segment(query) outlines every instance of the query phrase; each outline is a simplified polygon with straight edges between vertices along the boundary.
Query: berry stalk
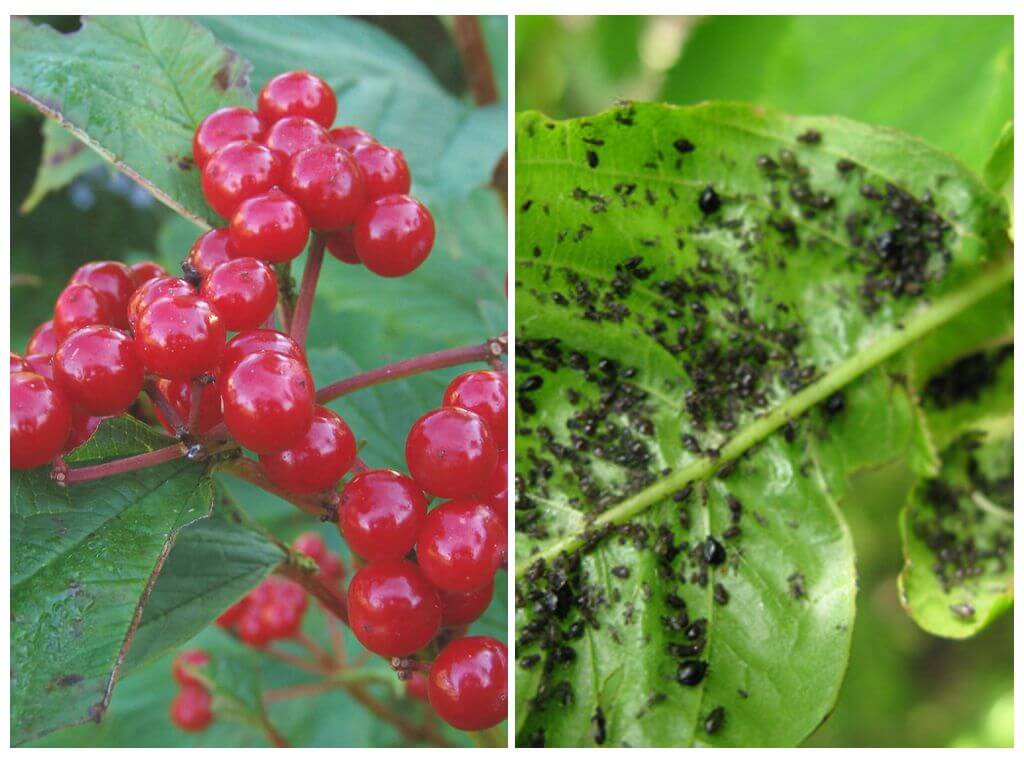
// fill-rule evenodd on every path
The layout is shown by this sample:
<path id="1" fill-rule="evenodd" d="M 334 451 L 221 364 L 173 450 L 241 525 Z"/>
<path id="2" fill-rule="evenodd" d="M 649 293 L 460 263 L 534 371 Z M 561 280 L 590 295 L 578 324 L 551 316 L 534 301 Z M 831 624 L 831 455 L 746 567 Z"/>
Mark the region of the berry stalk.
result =
<path id="1" fill-rule="evenodd" d="M 314 235 L 309 251 L 302 279 L 299 296 L 294 308 L 290 325 L 291 335 L 299 345 L 304 347 L 309 324 L 314 296 L 319 275 L 322 266 L 326 244 L 326 236 L 318 231 Z"/>
<path id="2" fill-rule="evenodd" d="M 74 484 L 128 472 L 136 471 L 182 458 L 188 450 L 183 444 L 177 443 L 163 448 L 129 457 L 91 466 L 78 468 L 69 468 L 65 465 L 56 465 L 51 476 L 59 486 L 66 487 Z"/>
<path id="3" fill-rule="evenodd" d="M 323 584 L 316 576 L 305 569 L 295 564 L 286 562 L 279 566 L 276 571 L 279 575 L 291 580 L 303 587 L 307 593 L 311 595 L 319 602 L 321 606 L 347 626 L 349 622 L 347 607 L 342 596 L 336 593 Z"/>
<path id="4" fill-rule="evenodd" d="M 458 15 L 454 17 L 453 35 L 476 105 L 481 106 L 496 102 L 498 98 L 497 86 L 478 16 L 470 16 Z"/>

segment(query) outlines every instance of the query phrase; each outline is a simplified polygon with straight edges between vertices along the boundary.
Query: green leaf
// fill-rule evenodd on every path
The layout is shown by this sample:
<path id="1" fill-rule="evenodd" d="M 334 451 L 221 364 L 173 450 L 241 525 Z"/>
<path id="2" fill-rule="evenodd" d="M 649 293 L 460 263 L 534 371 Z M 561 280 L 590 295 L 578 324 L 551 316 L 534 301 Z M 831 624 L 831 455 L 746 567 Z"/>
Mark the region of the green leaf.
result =
<path id="1" fill-rule="evenodd" d="M 61 727 L 103 716 L 151 590 L 180 528 L 210 513 L 212 487 L 202 465 L 180 459 L 128 474 L 60 488 L 49 479 L 47 470 L 13 473 L 11 499 L 11 711 L 11 739 L 15 744 Z M 120 418 L 103 425 L 110 434 L 123 427 L 119 443 L 126 447 L 134 440 L 134 454 L 149 449 L 148 441 L 139 439 L 131 422 Z"/>
<path id="2" fill-rule="evenodd" d="M 1013 121 L 1005 125 L 994 148 L 986 163 L 983 174 L 984 181 L 993 189 L 1001 193 L 1005 198 L 1012 217 L 1013 209 Z"/>
<path id="3" fill-rule="evenodd" d="M 1013 450 L 1012 431 L 994 431 L 972 434 L 952 445 L 943 453 L 943 469 L 939 477 L 920 481 L 900 515 L 905 561 L 900 577 L 900 598 L 912 618 L 926 631 L 943 637 L 964 638 L 978 633 L 1013 604 Z"/>
<path id="4" fill-rule="evenodd" d="M 517 136 L 517 633 L 517 743 L 575 746 L 600 741 L 609 746 L 796 745 L 821 722 L 835 702 L 848 657 L 855 587 L 852 547 L 839 511 L 849 473 L 909 455 L 919 466 L 937 468 L 937 457 L 900 354 L 1005 289 L 1013 278 L 1004 235 L 1006 216 L 1001 200 L 954 160 L 909 137 L 839 118 L 796 118 L 746 105 L 711 103 L 687 108 L 634 104 L 589 118 L 557 123 L 533 112 L 519 116 Z M 692 688 L 675 683 L 683 621 L 670 593 L 684 600 L 689 622 L 707 618 L 706 681 Z M 709 568 L 700 556 L 708 534 L 725 544 L 726 564 Z M 716 732 L 711 715 L 723 706 L 725 723 Z M 672 545 L 688 548 L 671 558 Z"/>
<path id="5" fill-rule="evenodd" d="M 222 46 L 202 27 L 178 16 L 88 17 L 79 31 L 62 35 L 47 25 L 34 25 L 26 19 L 11 20 L 11 90 L 42 111 L 177 212 L 205 226 L 216 219 L 201 195 L 198 172 L 191 159 L 191 141 L 196 126 L 205 115 L 223 106 L 253 103 L 248 86 L 248 66 L 236 53 Z"/>
<path id="6" fill-rule="evenodd" d="M 793 113 L 836 114 L 910 132 L 961 158 L 970 167 L 980 170 L 1006 121 L 1013 117 L 1013 17 L 891 16 L 806 16 L 784 17 L 717 16 L 700 23 L 666 78 L 659 98 L 683 105 L 709 99 L 744 99 Z M 944 55 L 932 55 L 940 47 Z"/>
<path id="7" fill-rule="evenodd" d="M 54 121 L 46 121 L 43 125 L 43 153 L 34 183 L 28 195 L 19 208 L 19 213 L 29 214 L 48 193 L 64 188 L 79 175 L 102 164 L 103 159 Z"/>

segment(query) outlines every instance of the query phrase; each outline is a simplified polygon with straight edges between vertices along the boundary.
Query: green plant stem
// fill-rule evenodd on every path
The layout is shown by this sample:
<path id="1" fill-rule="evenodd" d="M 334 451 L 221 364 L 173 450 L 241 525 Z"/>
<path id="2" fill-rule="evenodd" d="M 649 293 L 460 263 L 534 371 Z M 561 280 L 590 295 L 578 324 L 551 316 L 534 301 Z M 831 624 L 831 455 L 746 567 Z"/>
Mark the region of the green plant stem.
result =
<path id="1" fill-rule="evenodd" d="M 695 481 L 707 478 L 723 465 L 739 458 L 748 450 L 828 396 L 991 294 L 1013 280 L 1013 264 L 1011 259 L 995 264 L 962 289 L 936 300 L 929 306 L 906 320 L 898 330 L 841 363 L 817 380 L 738 432 L 729 442 L 722 446 L 717 459 L 701 458 L 675 471 L 621 503 L 609 509 L 591 521 L 588 527 L 595 528 L 624 522 L 659 501 Z M 516 567 L 516 579 L 521 578 L 535 561 L 551 559 L 561 553 L 574 551 L 582 545 L 582 528 L 572 534 L 564 536 Z"/>
<path id="2" fill-rule="evenodd" d="M 319 274 L 322 266 L 326 244 L 326 235 L 318 232 L 314 234 L 307 257 L 299 294 L 290 323 L 290 333 L 297 343 L 304 348 Z"/>

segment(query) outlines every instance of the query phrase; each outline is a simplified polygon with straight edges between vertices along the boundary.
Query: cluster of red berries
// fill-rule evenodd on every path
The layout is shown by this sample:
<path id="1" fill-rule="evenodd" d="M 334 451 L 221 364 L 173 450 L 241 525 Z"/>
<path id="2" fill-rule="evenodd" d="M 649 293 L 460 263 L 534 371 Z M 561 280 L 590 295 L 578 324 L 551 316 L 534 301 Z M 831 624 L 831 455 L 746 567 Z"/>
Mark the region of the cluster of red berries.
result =
<path id="1" fill-rule="evenodd" d="M 193 649 L 181 652 L 173 663 L 172 674 L 180 689 L 170 705 L 170 716 L 173 723 L 185 731 L 203 731 L 213 722 L 212 698 L 200 679 L 195 676 L 194 671 L 206 666 L 210 661 L 209 655 L 201 650 Z"/>
<path id="2" fill-rule="evenodd" d="M 249 257 L 272 263 L 290 261 L 303 252 L 311 229 L 329 234 L 327 249 L 342 262 L 364 265 L 379 276 L 394 277 L 411 273 L 427 258 L 434 242 L 434 222 L 426 206 L 410 196 L 411 176 L 402 152 L 377 142 L 370 134 L 354 126 L 332 127 L 337 113 L 336 96 L 326 83 L 308 72 L 296 71 L 274 77 L 261 91 L 256 111 L 240 107 L 225 107 L 204 118 L 193 138 L 193 156 L 202 173 L 202 189 L 208 204 L 230 224 L 207 234 L 195 247 L 189 261 L 200 275 L 228 259 Z"/>

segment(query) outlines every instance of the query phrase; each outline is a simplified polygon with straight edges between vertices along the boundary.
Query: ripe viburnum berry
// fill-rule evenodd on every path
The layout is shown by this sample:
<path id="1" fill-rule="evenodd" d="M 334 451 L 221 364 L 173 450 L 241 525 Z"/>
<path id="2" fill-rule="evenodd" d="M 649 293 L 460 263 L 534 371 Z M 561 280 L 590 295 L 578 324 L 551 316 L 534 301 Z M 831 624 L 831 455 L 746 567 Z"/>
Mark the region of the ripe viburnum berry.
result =
<path id="1" fill-rule="evenodd" d="M 200 668 L 208 664 L 211 660 L 209 654 L 200 649 L 187 649 L 178 654 L 172 665 L 172 675 L 179 685 L 185 686 L 190 685 L 199 685 L 200 681 L 185 667 L 193 667 Z"/>
<path id="2" fill-rule="evenodd" d="M 261 454 L 285 450 L 296 443 L 309 429 L 314 414 L 314 391 L 312 378 L 306 366 L 301 362 L 276 352 L 260 351 L 249 355 L 233 366 L 220 382 L 224 420 L 229 431 L 242 446 Z"/>
<path id="3" fill-rule="evenodd" d="M 45 354 L 52 355 L 56 350 L 58 343 L 53 320 L 47 320 L 38 326 L 33 332 L 29 340 L 26 350 L 26 354 Z"/>
<path id="4" fill-rule="evenodd" d="M 445 407 L 427 412 L 415 422 L 408 435 L 406 445 L 407 464 L 415 482 L 429 494 L 446 498 L 461 498 L 472 496 L 486 483 L 497 460 L 498 451 L 483 419 L 473 412 L 461 408 Z"/>
<path id="5" fill-rule="evenodd" d="M 344 149 L 350 151 L 361 144 L 368 143 L 376 143 L 376 139 L 366 131 L 356 126 L 340 126 L 330 130 L 329 135 L 332 142 Z"/>
<path id="6" fill-rule="evenodd" d="M 285 165 L 296 155 L 306 149 L 320 145 L 331 145 L 330 139 L 325 129 L 313 120 L 304 117 L 295 116 L 283 118 L 272 125 L 267 131 L 264 137 L 264 144 L 277 155 L 280 162 Z"/>
<path id="7" fill-rule="evenodd" d="M 308 557 L 318 564 L 328 553 L 327 545 L 323 538 L 317 533 L 313 531 L 308 531 L 299 535 L 294 541 L 292 545 L 292 549 Z"/>
<path id="8" fill-rule="evenodd" d="M 461 730 L 482 730 L 498 724 L 507 717 L 508 696 L 507 689 L 508 660 L 506 645 L 491 637 L 465 637 L 456 639 L 446 646 L 432 663 L 428 680 L 428 696 L 431 706 L 446 723 Z"/>
<path id="9" fill-rule="evenodd" d="M 55 304 L 53 325 L 56 338 L 59 343 L 76 330 L 91 325 L 112 325 L 113 319 L 107 301 L 91 286 L 84 284 L 70 284 L 61 292 Z"/>
<path id="10" fill-rule="evenodd" d="M 244 200 L 267 191 L 279 183 L 284 169 L 277 155 L 264 145 L 249 141 L 236 141 L 224 145 L 213 154 L 203 169 L 201 178 L 204 197 L 212 208 L 225 219 L 229 219 Z"/>
<path id="11" fill-rule="evenodd" d="M 149 280 L 155 278 L 167 276 L 166 270 L 160 265 L 151 261 L 144 261 L 129 265 L 129 270 L 136 288 L 141 286 Z"/>
<path id="12" fill-rule="evenodd" d="M 433 219 L 430 213 L 422 203 L 405 195 L 388 195 L 365 205 L 354 223 L 354 239 L 355 249 L 362 263 L 373 272 L 384 277 L 396 277 L 406 275 L 421 265 L 429 255 L 434 242 L 435 230 Z"/>
<path id="13" fill-rule="evenodd" d="M 10 377 L 10 435 L 11 467 L 16 470 L 28 470 L 47 464 L 61 452 L 70 434 L 72 414 L 71 405 L 57 385 L 35 372 L 13 372 Z"/>
<path id="14" fill-rule="evenodd" d="M 463 593 L 457 592 L 438 592 L 442 605 L 442 626 L 466 626 L 477 620 L 485 612 L 493 597 L 494 585 L 493 579 L 483 588 L 474 592 Z"/>
<path id="15" fill-rule="evenodd" d="M 30 370 L 43 376 L 52 382 L 57 383 L 53 373 L 53 355 L 37 354 L 32 354 L 25 357 L 25 360 L 28 365 Z"/>
<path id="16" fill-rule="evenodd" d="M 300 70 L 281 74 L 271 79 L 259 93 L 257 112 L 264 123 L 270 125 L 287 116 L 302 116 L 312 119 L 325 128 L 329 128 L 333 124 L 337 111 L 337 100 L 329 85 L 319 78 L 305 71 Z"/>
<path id="17" fill-rule="evenodd" d="M 181 729 L 190 732 L 203 731 L 213 722 L 212 701 L 211 696 L 204 688 L 194 685 L 189 685 L 183 687 L 172 701 L 170 707 L 170 717 L 173 723 Z"/>
<path id="18" fill-rule="evenodd" d="M 152 279 L 138 288 L 132 295 L 128 305 L 128 318 L 129 326 L 134 329 L 143 310 L 155 301 L 166 296 L 190 296 L 195 294 L 193 287 L 185 280 L 175 277 L 166 276 Z"/>
<path id="19" fill-rule="evenodd" d="M 330 234 L 327 240 L 326 246 L 329 253 L 336 258 L 344 263 L 353 264 L 357 264 L 361 263 L 358 256 L 355 251 L 353 236 L 353 226 L 348 226 Z"/>
<path id="20" fill-rule="evenodd" d="M 186 261 L 186 266 L 195 272 L 199 279 L 204 279 L 216 266 L 239 256 L 231 243 L 228 227 L 223 227 L 209 230 L 199 237 L 192 246 Z"/>
<path id="21" fill-rule="evenodd" d="M 290 336 L 274 329 L 264 328 L 259 328 L 249 331 L 242 332 L 231 338 L 227 343 L 221 360 L 219 380 L 223 379 L 237 363 L 250 354 L 261 351 L 268 351 L 277 352 L 298 361 L 306 366 L 306 357 L 300 345 Z"/>
<path id="22" fill-rule="evenodd" d="M 476 592 L 491 582 L 496 571 L 503 561 L 507 547 L 507 532 L 503 523 L 488 505 L 470 500 L 453 500 L 440 505 L 430 512 L 421 528 L 417 543 L 417 560 L 423 573 L 438 589 L 453 592 Z"/>
<path id="23" fill-rule="evenodd" d="M 484 486 L 477 492 L 476 497 L 491 507 L 505 523 L 507 529 L 508 507 L 509 496 L 508 492 L 509 484 L 507 450 L 501 450 L 496 464 Z"/>
<path id="24" fill-rule="evenodd" d="M 234 628 L 241 640 L 247 644 L 262 647 L 272 640 L 285 639 L 292 636 L 299 630 L 307 605 L 306 593 L 300 586 L 288 580 L 271 576 L 266 579 L 218 620 L 218 624 L 226 628 Z"/>
<path id="25" fill-rule="evenodd" d="M 407 195 L 411 186 L 411 178 L 407 163 L 401 151 L 378 143 L 363 143 L 352 149 L 351 154 L 363 175 L 367 200 L 375 200 L 390 194 Z"/>
<path id="26" fill-rule="evenodd" d="M 376 469 L 360 473 L 347 483 L 343 489 L 338 507 L 338 523 L 340 531 L 351 549 L 367 561 L 382 559 L 401 559 L 414 547 L 428 508 L 427 502 L 422 492 L 410 478 L 390 469 Z"/>
<path id="27" fill-rule="evenodd" d="M 127 330 L 127 308 L 128 302 L 136 287 L 130 271 L 126 265 L 113 261 L 99 261 L 86 263 L 77 269 L 70 280 L 71 284 L 86 284 L 95 289 L 106 303 L 112 325 Z"/>
<path id="28" fill-rule="evenodd" d="M 356 458 L 357 448 L 355 437 L 344 420 L 334 412 L 321 406 L 316 406 L 310 427 L 302 437 L 283 451 L 260 455 L 259 462 L 269 480 L 282 489 L 297 494 L 315 493 L 332 488 L 351 467 Z"/>
<path id="29" fill-rule="evenodd" d="M 353 576 L 348 589 L 347 603 L 351 628 L 359 641 L 370 651 L 386 657 L 405 656 L 413 654 L 428 644 L 440 629 L 441 617 L 440 601 L 436 591 L 414 564 L 404 560 L 383 560 L 368 564 Z"/>
<path id="30" fill-rule="evenodd" d="M 296 201 L 280 190 L 275 189 L 253 196 L 241 203 L 231 218 L 230 237 L 236 252 L 241 256 L 247 256 L 270 262 L 287 262 L 300 255 L 305 248 L 309 235 L 309 224 L 304 212 Z"/>
<path id="31" fill-rule="evenodd" d="M 493 439 L 500 450 L 505 449 L 507 440 L 508 406 L 507 380 L 503 374 L 490 370 L 478 370 L 463 373 L 454 378 L 444 393 L 443 405 L 463 408 L 473 412 L 483 418 Z"/>
<path id="32" fill-rule="evenodd" d="M 225 107 L 211 113 L 198 125 L 193 138 L 193 158 L 200 169 L 204 167 L 212 155 L 224 145 L 233 141 L 244 140 L 258 141 L 263 131 L 264 127 L 256 113 L 243 107 Z"/>
<path id="33" fill-rule="evenodd" d="M 144 371 L 133 340 L 124 332 L 108 326 L 90 326 L 76 331 L 63 341 L 54 357 L 54 377 L 75 407 L 93 416 L 111 416 L 123 412 L 134 402 L 143 385 Z"/>
<path id="34" fill-rule="evenodd" d="M 348 152 L 333 144 L 325 144 L 305 149 L 292 157 L 285 174 L 283 184 L 285 191 L 292 196 L 305 212 L 311 227 L 324 231 L 335 231 L 352 224 L 365 202 L 363 178 L 359 167 Z"/>
<path id="35" fill-rule="evenodd" d="M 144 309 L 138 319 L 135 331 L 136 349 L 147 370 L 162 378 L 176 380 L 188 380 L 213 371 L 218 364 L 226 342 L 226 327 L 208 302 L 195 295 L 187 296 L 166 296 L 156 300 Z"/>
<path id="36" fill-rule="evenodd" d="M 157 390 L 177 414 L 183 424 L 188 424 L 191 409 L 192 391 L 192 381 L 159 379 L 156 384 Z M 218 388 L 215 384 L 209 384 L 202 387 L 196 431 L 201 434 L 222 422 L 221 400 Z M 170 423 L 166 421 L 160 409 L 155 409 L 156 416 L 167 432 L 173 435 L 175 431 Z"/>
<path id="37" fill-rule="evenodd" d="M 273 311 L 278 297 L 276 276 L 268 266 L 259 260 L 247 257 L 241 257 L 218 265 L 203 280 L 201 294 L 211 305 L 229 331 L 242 331 L 255 329 L 264 323 Z"/>

